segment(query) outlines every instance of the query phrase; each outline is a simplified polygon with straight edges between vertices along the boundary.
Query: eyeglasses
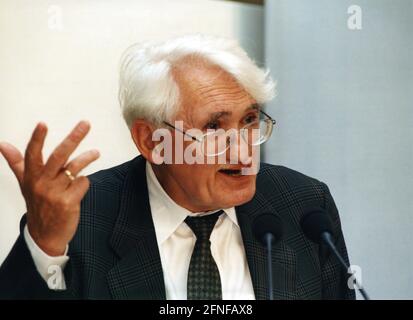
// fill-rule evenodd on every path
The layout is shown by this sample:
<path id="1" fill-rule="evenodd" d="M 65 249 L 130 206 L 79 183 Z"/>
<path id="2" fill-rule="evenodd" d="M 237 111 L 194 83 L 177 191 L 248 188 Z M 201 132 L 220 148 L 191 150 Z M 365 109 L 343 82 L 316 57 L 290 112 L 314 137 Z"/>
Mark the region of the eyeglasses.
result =
<path id="1" fill-rule="evenodd" d="M 171 124 L 164 121 L 163 123 L 173 129 L 178 131 L 196 141 L 200 144 L 202 154 L 206 156 L 217 156 L 222 154 L 227 151 L 234 140 L 233 137 L 234 129 L 226 131 L 222 129 L 220 129 L 208 132 L 198 137 L 189 134 L 184 130 L 177 128 Z M 259 110 L 261 114 L 264 118 L 253 121 L 240 129 L 240 134 L 243 140 L 250 146 L 257 146 L 267 141 L 270 137 L 276 124 L 276 120 L 263 111 Z"/>

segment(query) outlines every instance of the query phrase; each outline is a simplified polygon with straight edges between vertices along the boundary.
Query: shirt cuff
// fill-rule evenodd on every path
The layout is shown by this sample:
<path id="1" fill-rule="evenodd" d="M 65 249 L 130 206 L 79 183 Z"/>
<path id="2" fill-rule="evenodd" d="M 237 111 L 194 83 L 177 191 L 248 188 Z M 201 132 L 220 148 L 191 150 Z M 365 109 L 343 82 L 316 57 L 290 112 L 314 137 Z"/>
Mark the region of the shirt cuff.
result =
<path id="1" fill-rule="evenodd" d="M 43 251 L 35 242 L 31 236 L 28 229 L 27 224 L 24 228 L 24 238 L 32 257 L 37 270 L 41 276 L 47 283 L 49 289 L 56 290 L 65 290 L 66 286 L 64 276 L 64 269 L 69 259 L 67 255 L 68 249 L 68 244 L 66 247 L 64 254 L 60 256 L 50 256 Z"/>

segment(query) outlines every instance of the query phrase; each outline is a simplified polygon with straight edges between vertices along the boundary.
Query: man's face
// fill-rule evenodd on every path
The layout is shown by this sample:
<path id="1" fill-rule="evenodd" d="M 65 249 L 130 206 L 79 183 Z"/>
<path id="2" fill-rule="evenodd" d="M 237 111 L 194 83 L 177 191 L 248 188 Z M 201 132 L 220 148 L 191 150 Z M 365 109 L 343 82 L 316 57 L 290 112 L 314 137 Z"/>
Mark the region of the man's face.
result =
<path id="1" fill-rule="evenodd" d="M 209 129 L 238 129 L 259 118 L 259 112 L 256 107 L 256 101 L 228 74 L 219 68 L 195 60 L 180 65 L 172 71 L 179 86 L 181 95 L 181 107 L 174 120 L 183 122 L 183 129 L 187 130 L 195 128 L 205 132 Z M 154 167 L 155 172 L 162 185 L 173 200 L 182 206 L 194 212 L 213 210 L 219 208 L 226 208 L 242 204 L 249 201 L 255 195 L 256 175 L 234 175 L 223 169 L 233 169 L 237 170 L 251 166 L 251 148 L 239 137 L 224 156 L 226 164 L 219 164 L 216 157 L 213 164 L 194 164 L 187 164 L 184 159 L 183 164 L 164 164 Z M 230 163 L 230 158 L 235 152 L 239 160 L 235 163 Z M 175 135 L 183 135 L 179 132 L 173 132 L 173 146 L 175 146 Z M 183 142 L 183 148 L 187 147 L 191 142 Z"/>

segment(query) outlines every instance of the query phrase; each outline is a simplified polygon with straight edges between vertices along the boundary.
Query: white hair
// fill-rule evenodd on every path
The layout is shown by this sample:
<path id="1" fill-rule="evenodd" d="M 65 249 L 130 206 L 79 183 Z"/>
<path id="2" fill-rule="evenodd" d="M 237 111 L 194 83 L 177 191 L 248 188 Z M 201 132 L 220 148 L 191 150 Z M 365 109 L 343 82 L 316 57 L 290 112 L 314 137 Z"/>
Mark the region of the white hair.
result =
<path id="1" fill-rule="evenodd" d="M 165 121 L 172 119 L 179 107 L 180 95 L 179 88 L 172 74 L 172 67 L 185 57 L 194 56 L 202 58 L 232 75 L 239 84 L 260 104 L 267 102 L 275 96 L 275 83 L 269 75 L 269 71 L 260 69 L 248 56 L 235 40 L 219 37 L 196 34 L 176 38 L 159 43 L 147 42 L 134 44 L 126 50 L 121 59 L 119 86 L 119 100 L 124 118 L 129 128 L 131 128 L 135 119 L 146 119 L 158 125 Z"/>

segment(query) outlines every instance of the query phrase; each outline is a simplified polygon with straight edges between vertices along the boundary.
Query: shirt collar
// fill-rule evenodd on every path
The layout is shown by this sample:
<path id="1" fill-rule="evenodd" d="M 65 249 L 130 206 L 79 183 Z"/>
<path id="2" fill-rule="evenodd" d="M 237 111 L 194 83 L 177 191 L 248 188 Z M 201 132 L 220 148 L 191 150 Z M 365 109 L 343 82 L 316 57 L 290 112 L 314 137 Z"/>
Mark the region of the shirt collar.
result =
<path id="1" fill-rule="evenodd" d="M 184 221 L 187 216 L 201 216 L 211 214 L 220 210 L 194 213 L 179 205 L 173 200 L 168 195 L 160 184 L 152 168 L 151 164 L 147 161 L 146 164 L 146 175 L 149 199 L 158 245 L 159 245 L 169 238 Z M 231 206 L 231 208 L 222 209 L 235 225 L 238 226 L 235 208 Z"/>

